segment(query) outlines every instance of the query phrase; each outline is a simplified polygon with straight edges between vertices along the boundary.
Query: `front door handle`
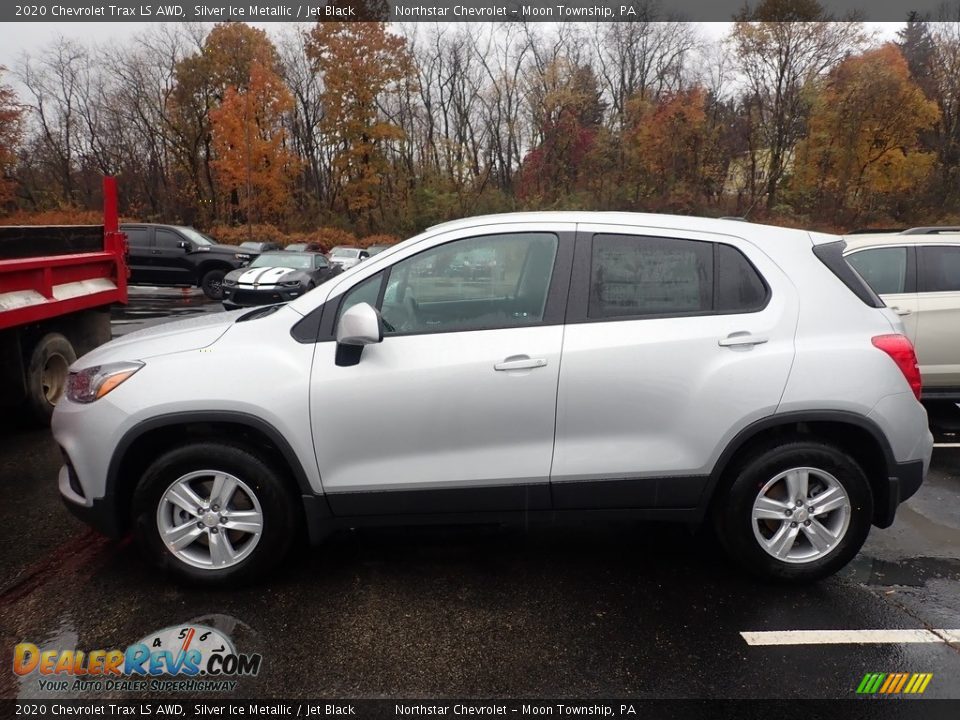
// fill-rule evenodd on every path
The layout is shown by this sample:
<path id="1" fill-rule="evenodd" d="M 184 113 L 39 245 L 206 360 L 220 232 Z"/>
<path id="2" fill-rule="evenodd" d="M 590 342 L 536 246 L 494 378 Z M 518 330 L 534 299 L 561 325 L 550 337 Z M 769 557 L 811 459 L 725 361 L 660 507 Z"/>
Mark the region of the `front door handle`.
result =
<path id="1" fill-rule="evenodd" d="M 524 356 L 511 356 L 494 365 L 494 370 L 499 371 L 505 371 L 529 369 L 541 368 L 547 366 L 547 359 L 537 359 Z"/>
<path id="2" fill-rule="evenodd" d="M 718 345 L 722 347 L 729 347 L 752 346 L 767 343 L 770 339 L 763 336 L 759 336 L 744 332 L 730 334 L 725 338 L 718 339 Z"/>
<path id="3" fill-rule="evenodd" d="M 906 308 L 902 308 L 895 306 L 891 306 L 890 309 L 894 311 L 898 316 L 906 316 L 912 314 L 912 309 Z"/>

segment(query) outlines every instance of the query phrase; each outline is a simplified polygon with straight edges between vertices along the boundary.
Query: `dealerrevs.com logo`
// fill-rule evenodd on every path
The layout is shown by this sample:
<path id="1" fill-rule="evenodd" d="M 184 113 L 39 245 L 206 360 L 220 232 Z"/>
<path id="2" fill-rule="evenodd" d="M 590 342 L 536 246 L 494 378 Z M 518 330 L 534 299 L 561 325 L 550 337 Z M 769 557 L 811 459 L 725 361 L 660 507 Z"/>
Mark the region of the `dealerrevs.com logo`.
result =
<path id="1" fill-rule="evenodd" d="M 36 644 L 25 642 L 14 646 L 13 672 L 20 677 L 37 674 L 40 691 L 231 691 L 237 687 L 237 677 L 258 675 L 262 661 L 261 654 L 238 653 L 233 642 L 225 633 L 205 625 L 189 624 L 184 626 L 172 626 L 148 635 L 125 649 L 100 649 L 88 651 L 73 649 L 40 649 Z"/>

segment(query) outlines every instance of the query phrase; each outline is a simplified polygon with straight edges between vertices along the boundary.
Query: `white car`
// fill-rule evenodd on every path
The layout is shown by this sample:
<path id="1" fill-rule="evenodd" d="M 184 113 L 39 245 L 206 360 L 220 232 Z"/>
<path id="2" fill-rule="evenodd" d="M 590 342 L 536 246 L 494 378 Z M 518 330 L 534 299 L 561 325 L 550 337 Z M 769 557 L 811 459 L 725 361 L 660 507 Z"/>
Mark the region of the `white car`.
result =
<path id="1" fill-rule="evenodd" d="M 356 265 L 370 257 L 370 253 L 366 250 L 354 247 L 339 246 L 332 249 L 328 255 L 329 261 L 340 265 L 344 269 L 348 269 Z"/>
<path id="2" fill-rule="evenodd" d="M 65 459 L 58 485 L 69 509 L 109 535 L 133 530 L 150 556 L 181 577 L 209 583 L 253 578 L 273 568 L 303 528 L 314 543 L 339 528 L 389 523 L 530 522 L 585 514 L 597 518 L 658 518 L 693 524 L 709 519 L 732 557 L 761 576 L 798 582 L 832 574 L 856 555 L 872 525 L 890 526 L 899 504 L 917 491 L 927 471 L 932 449 L 915 356 L 900 321 L 845 262 L 840 237 L 734 221 L 639 214 L 578 212 L 490 215 L 437 226 L 351 269 L 286 305 L 225 313 L 135 332 L 99 348 L 73 364 L 65 397 L 55 408 L 52 427 Z M 475 257 L 488 258 L 491 271 L 466 279 L 461 267 Z"/>
<path id="3" fill-rule="evenodd" d="M 846 236 L 846 255 L 848 261 L 891 308 L 902 318 L 907 336 L 915 345 L 924 386 L 924 400 L 960 401 L 960 227 L 942 228 L 916 228 L 895 234 L 862 234 Z"/>

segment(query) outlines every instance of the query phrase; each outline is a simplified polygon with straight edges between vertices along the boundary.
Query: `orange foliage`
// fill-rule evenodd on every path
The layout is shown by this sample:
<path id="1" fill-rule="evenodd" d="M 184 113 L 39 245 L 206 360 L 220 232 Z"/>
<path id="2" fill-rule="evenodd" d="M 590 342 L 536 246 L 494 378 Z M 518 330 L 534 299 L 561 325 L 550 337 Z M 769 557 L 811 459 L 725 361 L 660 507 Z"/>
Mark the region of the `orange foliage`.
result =
<path id="1" fill-rule="evenodd" d="M 298 158 L 287 146 L 282 116 L 293 107 L 293 98 L 280 76 L 258 64 L 251 67 L 248 88 L 228 87 L 222 104 L 210 112 L 213 129 L 214 148 L 217 156 L 213 166 L 223 186 L 240 212 L 255 221 L 283 217 L 289 201 L 291 180 L 298 168 Z"/>
<path id="2" fill-rule="evenodd" d="M 14 183 L 11 179 L 13 167 L 16 162 L 16 152 L 22 139 L 23 123 L 22 125 L 23 107 L 17 102 L 17 97 L 13 89 L 6 85 L 0 84 L 0 204 L 7 203 L 14 195 Z M 0 66 L 0 76 L 6 71 L 6 67 Z"/>
<path id="3" fill-rule="evenodd" d="M 388 143 L 405 139 L 403 128 L 380 116 L 379 105 L 383 95 L 397 91 L 412 73 L 412 63 L 406 39 L 388 32 L 384 22 L 347 22 L 326 21 L 318 23 L 310 33 L 307 52 L 324 78 L 323 102 L 325 110 L 319 126 L 337 151 L 332 164 L 343 179 L 343 197 L 348 215 L 372 226 L 371 214 L 381 200 L 381 183 L 389 168 L 383 148 Z"/>
<path id="4" fill-rule="evenodd" d="M 808 136 L 798 145 L 793 187 L 821 203 L 857 210 L 869 208 L 877 195 L 906 192 L 918 187 L 931 170 L 935 157 L 921 148 L 920 134 L 934 125 L 940 115 L 936 104 L 926 99 L 922 91 L 911 78 L 906 61 L 896 44 L 889 43 L 881 47 L 846 59 L 830 73 L 815 98 L 808 126 Z"/>
<path id="5" fill-rule="evenodd" d="M 668 194 L 691 191 L 709 169 L 705 167 L 705 155 L 709 129 L 705 110 L 706 94 L 702 88 L 694 87 L 688 90 L 666 95 L 655 104 L 645 99 L 634 99 L 628 106 L 633 129 L 628 138 L 628 153 L 641 182 L 649 192 Z"/>
<path id="6" fill-rule="evenodd" d="M 0 225 L 103 225 L 103 211 L 86 210 L 67 207 L 42 211 L 32 211 L 20 210 L 3 217 L 0 221 Z"/>

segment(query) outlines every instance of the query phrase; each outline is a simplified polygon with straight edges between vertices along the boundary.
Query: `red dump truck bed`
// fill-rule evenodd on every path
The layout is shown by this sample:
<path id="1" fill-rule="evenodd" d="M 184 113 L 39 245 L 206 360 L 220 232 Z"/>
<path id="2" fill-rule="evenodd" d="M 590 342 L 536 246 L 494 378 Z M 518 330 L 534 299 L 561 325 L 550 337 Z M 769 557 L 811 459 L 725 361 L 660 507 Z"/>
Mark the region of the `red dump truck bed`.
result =
<path id="1" fill-rule="evenodd" d="M 104 226 L 0 226 L 0 330 L 20 325 L 38 322 L 78 311 L 127 301 L 126 243 L 118 225 L 116 186 L 113 178 L 104 178 Z"/>
<path id="2" fill-rule="evenodd" d="M 113 178 L 104 178 L 104 224 L 100 226 L 0 226 L 0 407 L 21 407 L 40 422 L 48 419 L 66 384 L 67 368 L 76 358 L 110 339 L 109 307 L 114 304 L 127 302 L 126 240 L 118 225 L 116 184 Z"/>

